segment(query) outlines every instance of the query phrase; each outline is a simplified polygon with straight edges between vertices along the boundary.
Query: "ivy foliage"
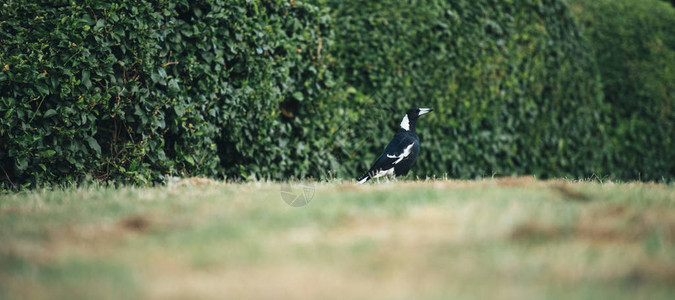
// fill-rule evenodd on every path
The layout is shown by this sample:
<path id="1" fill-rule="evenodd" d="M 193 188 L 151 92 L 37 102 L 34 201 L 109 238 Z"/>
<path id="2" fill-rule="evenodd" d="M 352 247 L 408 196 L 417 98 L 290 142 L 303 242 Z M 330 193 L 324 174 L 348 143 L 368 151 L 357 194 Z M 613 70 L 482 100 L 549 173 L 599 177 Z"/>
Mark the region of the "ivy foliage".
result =
<path id="1" fill-rule="evenodd" d="M 571 5 L 593 49 L 601 72 L 606 100 L 611 107 L 609 132 L 612 151 L 607 163 L 613 176 L 623 179 L 662 180 L 675 178 L 675 8 L 666 2 L 655 0 L 634 1 L 626 0 L 572 0 Z"/>
<path id="2" fill-rule="evenodd" d="M 0 189 L 12 189 L 95 180 L 143 184 L 166 181 L 167 176 L 207 176 L 231 179 L 350 178 L 361 175 L 389 141 L 408 107 L 432 107 L 436 111 L 421 118 L 418 128 L 423 150 L 412 175 L 469 178 L 496 175 L 534 174 L 540 177 L 589 177 L 593 174 L 625 179 L 673 177 L 673 154 L 665 151 L 672 146 L 672 68 L 657 68 L 672 65 L 671 9 L 658 15 L 666 21 L 650 20 L 649 13 L 617 1 L 645 25 L 634 29 L 604 9 L 610 1 L 576 1 L 573 7 L 587 27 L 588 40 L 582 37 L 568 6 L 561 0 L 485 0 L 343 1 L 221 0 L 53 1 L 17 0 L 0 2 Z M 624 28 L 620 40 L 600 40 L 612 27 Z M 627 46 L 607 61 L 600 53 Z M 584 17 L 599 14 L 595 8 L 605 13 L 596 20 Z M 613 90 L 627 83 L 632 89 Z"/>
<path id="3" fill-rule="evenodd" d="M 491 1 L 455 1 L 433 0 L 407 1 L 383 0 L 376 1 L 336 0 L 329 3 L 335 12 L 336 54 L 345 83 L 362 99 L 362 105 L 352 107 L 361 117 L 358 123 L 372 123 L 370 127 L 357 134 L 369 137 L 349 151 L 361 159 L 349 169 L 367 170 L 369 164 L 382 150 L 397 128 L 404 111 L 411 107 L 432 107 L 434 112 L 421 118 L 418 127 L 422 150 L 413 174 L 420 177 L 448 175 L 455 178 L 472 178 L 495 175 L 533 174 L 542 177 L 566 176 L 571 178 L 588 177 L 602 169 L 601 161 L 609 150 L 602 148 L 607 138 L 602 117 L 606 109 L 603 103 L 598 72 L 589 48 L 579 35 L 577 26 L 564 2 L 553 0 Z"/>
<path id="4" fill-rule="evenodd" d="M 293 175 L 301 169 L 295 164 L 284 164 L 286 153 L 303 151 L 296 141 L 303 135 L 296 132 L 298 125 L 282 118 L 282 103 L 291 100 L 300 102 L 319 97 L 325 78 L 330 78 L 320 54 L 318 39 L 323 38 L 324 47 L 330 44 L 327 12 L 312 4 L 303 2 L 218 0 L 210 1 L 33 1 L 19 0 L 0 3 L 0 116 L 0 160 L 2 184 L 5 188 L 81 181 L 89 179 L 142 183 L 163 181 L 166 175 L 226 176 L 232 178 Z"/>

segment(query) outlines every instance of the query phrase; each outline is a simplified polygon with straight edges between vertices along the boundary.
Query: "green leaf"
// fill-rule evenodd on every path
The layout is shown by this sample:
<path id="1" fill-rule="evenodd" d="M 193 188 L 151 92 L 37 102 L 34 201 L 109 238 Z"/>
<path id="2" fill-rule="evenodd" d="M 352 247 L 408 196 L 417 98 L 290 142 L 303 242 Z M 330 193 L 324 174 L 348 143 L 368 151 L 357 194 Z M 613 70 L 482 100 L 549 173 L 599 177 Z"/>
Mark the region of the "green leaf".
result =
<path id="1" fill-rule="evenodd" d="M 140 159 L 135 159 L 135 161 L 134 159 L 129 167 L 129 171 L 135 171 L 139 165 L 140 161 Z"/>
<path id="2" fill-rule="evenodd" d="M 43 118 L 48 118 L 57 114 L 57 111 L 53 109 L 50 109 L 48 110 L 44 113 Z"/>
<path id="3" fill-rule="evenodd" d="M 101 148 L 97 141 L 92 137 L 90 136 L 89 135 L 86 139 L 91 149 L 94 150 L 99 156 L 101 153 Z"/>
<path id="4" fill-rule="evenodd" d="M 49 95 L 49 88 L 45 83 L 39 82 L 40 83 L 36 83 L 35 86 L 38 91 L 41 95 Z"/>
<path id="5" fill-rule="evenodd" d="M 88 90 L 89 89 L 92 87 L 92 84 L 90 80 L 90 73 L 88 70 L 84 70 L 83 72 L 82 70 L 82 82 Z"/>

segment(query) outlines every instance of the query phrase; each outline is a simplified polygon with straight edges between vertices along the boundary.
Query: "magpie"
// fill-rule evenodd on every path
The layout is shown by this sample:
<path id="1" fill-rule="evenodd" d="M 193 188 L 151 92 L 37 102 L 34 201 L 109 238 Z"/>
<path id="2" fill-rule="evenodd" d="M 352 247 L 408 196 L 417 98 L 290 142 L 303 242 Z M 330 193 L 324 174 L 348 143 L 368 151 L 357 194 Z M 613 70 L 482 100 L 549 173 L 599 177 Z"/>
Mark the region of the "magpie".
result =
<path id="1" fill-rule="evenodd" d="M 360 185 L 371 179 L 388 175 L 403 176 L 407 174 L 417 159 L 419 152 L 419 139 L 416 132 L 416 124 L 419 116 L 431 112 L 431 108 L 413 108 L 408 110 L 400 124 L 400 127 L 395 135 L 382 154 L 377 158 L 368 172 L 357 180 Z"/>

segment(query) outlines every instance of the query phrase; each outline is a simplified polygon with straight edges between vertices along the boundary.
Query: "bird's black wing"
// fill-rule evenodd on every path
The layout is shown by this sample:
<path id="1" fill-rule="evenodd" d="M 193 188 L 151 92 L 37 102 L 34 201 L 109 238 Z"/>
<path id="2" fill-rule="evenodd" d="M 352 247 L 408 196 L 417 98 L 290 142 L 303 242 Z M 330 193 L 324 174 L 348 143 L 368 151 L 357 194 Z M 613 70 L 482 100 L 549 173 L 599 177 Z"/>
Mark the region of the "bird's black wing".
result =
<path id="1" fill-rule="evenodd" d="M 393 169 L 397 164 L 401 164 L 414 157 L 415 151 L 418 151 L 415 145 L 419 143 L 413 136 L 399 136 L 397 135 L 388 145 L 382 154 L 377 158 L 368 172 L 363 177 L 359 178 L 359 182 L 364 182 L 371 178 L 380 177 L 389 170 L 393 173 Z"/>

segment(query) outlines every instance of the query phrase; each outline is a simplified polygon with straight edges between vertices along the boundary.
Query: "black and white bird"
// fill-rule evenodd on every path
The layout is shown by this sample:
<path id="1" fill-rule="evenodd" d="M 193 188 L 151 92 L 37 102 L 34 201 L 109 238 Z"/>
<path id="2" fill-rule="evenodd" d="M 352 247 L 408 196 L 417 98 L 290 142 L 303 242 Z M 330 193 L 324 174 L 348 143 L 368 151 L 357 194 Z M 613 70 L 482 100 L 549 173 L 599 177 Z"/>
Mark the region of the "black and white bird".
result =
<path id="1" fill-rule="evenodd" d="M 387 146 L 384 151 L 375 161 L 370 169 L 365 175 L 358 179 L 360 185 L 371 179 L 388 175 L 403 176 L 407 174 L 416 161 L 419 153 L 419 139 L 416 132 L 416 124 L 419 116 L 423 115 L 432 111 L 432 109 L 426 108 L 413 108 L 408 110 L 400 124 L 400 128 L 394 136 L 392 140 Z"/>

